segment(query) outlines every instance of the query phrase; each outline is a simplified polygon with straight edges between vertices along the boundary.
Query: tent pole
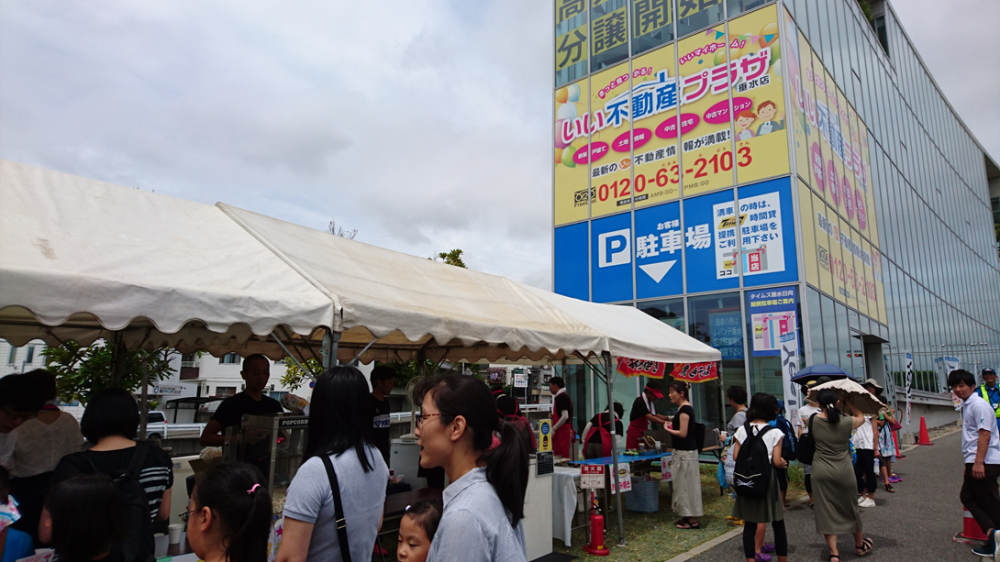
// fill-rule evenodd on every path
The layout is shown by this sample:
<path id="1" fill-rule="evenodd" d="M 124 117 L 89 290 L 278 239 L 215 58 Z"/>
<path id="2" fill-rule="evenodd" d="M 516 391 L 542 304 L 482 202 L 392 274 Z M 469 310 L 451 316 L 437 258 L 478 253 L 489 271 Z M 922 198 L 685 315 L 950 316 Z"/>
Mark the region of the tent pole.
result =
<path id="1" fill-rule="evenodd" d="M 323 364 L 324 370 L 331 368 L 339 364 L 337 357 L 338 350 L 338 346 L 341 336 L 340 332 L 334 332 L 328 328 L 324 328 L 324 334 L 321 354 L 323 358 Z"/>
<path id="2" fill-rule="evenodd" d="M 615 431 L 617 425 L 611 422 L 611 441 L 614 481 L 615 489 L 619 491 L 615 494 L 616 500 L 619 540 L 618 545 L 622 546 L 626 545 L 624 534 L 621 495 L 617 468 L 618 460 L 618 446 Z M 604 352 L 604 363 L 609 412 L 614 413 L 613 402 L 613 390 L 612 359 L 610 353 Z"/>
<path id="3" fill-rule="evenodd" d="M 315 375 L 308 369 L 297 359 L 292 354 L 284 344 L 277 336 L 276 334 L 272 332 L 271 336 L 278 344 L 281 348 L 286 354 L 302 371 L 305 375 L 310 377 L 311 379 L 315 380 Z"/>
<path id="4" fill-rule="evenodd" d="M 145 368 L 143 371 L 141 386 L 141 412 L 140 425 L 138 439 L 142 441 L 146 440 L 147 430 L 148 408 L 149 408 L 148 399 L 149 371 Z M 154 353 L 159 353 L 158 351 Z"/>

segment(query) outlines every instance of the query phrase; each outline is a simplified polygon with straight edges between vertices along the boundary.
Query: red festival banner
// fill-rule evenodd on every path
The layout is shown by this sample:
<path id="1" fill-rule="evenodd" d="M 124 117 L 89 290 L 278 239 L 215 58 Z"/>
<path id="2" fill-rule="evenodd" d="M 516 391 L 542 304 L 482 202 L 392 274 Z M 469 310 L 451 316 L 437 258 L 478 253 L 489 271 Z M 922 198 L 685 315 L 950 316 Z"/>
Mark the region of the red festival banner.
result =
<path id="1" fill-rule="evenodd" d="M 673 378 L 685 381 L 691 383 L 700 383 L 718 379 L 717 363 L 713 362 L 703 362 L 705 363 L 683 364 L 679 363 L 675 364 L 671 374 Z"/>
<path id="2" fill-rule="evenodd" d="M 666 364 L 659 362 L 619 357 L 617 359 L 617 372 L 627 377 L 639 376 L 643 376 L 654 379 L 663 379 L 666 372 Z"/>

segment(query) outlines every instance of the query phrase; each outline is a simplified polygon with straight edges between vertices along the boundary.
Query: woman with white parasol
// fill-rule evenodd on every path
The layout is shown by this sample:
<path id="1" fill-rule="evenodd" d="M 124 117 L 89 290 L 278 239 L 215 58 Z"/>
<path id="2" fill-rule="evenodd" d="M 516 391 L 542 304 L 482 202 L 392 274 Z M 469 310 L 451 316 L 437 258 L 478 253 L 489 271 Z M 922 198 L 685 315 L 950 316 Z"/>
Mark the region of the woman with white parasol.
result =
<path id="1" fill-rule="evenodd" d="M 830 550 L 830 562 L 840 562 L 836 535 L 853 533 L 857 556 L 864 556 L 872 550 L 873 542 L 863 536 L 859 507 L 855 499 L 857 486 L 848 448 L 852 430 L 864 425 L 864 413 L 876 414 L 881 407 L 880 403 L 860 385 L 852 380 L 844 379 L 818 385 L 809 391 L 809 399 L 819 404 L 821 412 L 815 417 L 811 431 L 815 442 L 815 452 L 812 465 L 812 485 L 814 494 L 817 532 L 824 535 Z M 852 415 L 848 417 L 840 415 L 839 405 Z"/>

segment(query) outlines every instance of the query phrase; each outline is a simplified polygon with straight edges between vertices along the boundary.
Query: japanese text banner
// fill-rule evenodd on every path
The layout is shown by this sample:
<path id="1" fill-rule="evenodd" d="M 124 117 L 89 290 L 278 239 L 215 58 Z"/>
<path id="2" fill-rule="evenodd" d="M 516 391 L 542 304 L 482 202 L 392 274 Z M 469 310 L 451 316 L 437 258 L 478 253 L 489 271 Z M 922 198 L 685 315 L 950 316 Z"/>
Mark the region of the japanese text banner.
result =
<path id="1" fill-rule="evenodd" d="M 678 87 L 675 70 L 676 62 L 674 47 L 670 45 L 633 59 L 632 115 L 633 119 L 633 171 L 636 208 L 652 205 L 677 198 L 679 194 L 678 141 L 679 137 L 677 116 L 678 98 Z"/>
<path id="2" fill-rule="evenodd" d="M 663 379 L 666 372 L 666 364 L 658 362 L 619 357 L 617 360 L 617 372 L 625 377 L 643 376 L 654 379 Z"/>
<path id="3" fill-rule="evenodd" d="M 555 95 L 555 131 L 554 210 L 554 225 L 558 226 L 588 218 L 588 148 L 587 137 L 590 120 L 588 110 L 588 83 L 586 79 L 556 90 Z"/>
<path id="4" fill-rule="evenodd" d="M 781 46 L 775 6 L 770 6 L 733 20 L 729 23 L 729 45 L 731 73 L 733 77 L 733 110 L 735 127 L 738 182 L 742 184 L 788 173 L 789 169 L 782 74 Z"/>
<path id="5" fill-rule="evenodd" d="M 631 172 L 630 79 L 629 63 L 625 63 L 591 76 L 591 102 L 592 118 L 589 156 L 591 185 L 594 196 L 591 202 L 591 216 L 595 218 L 630 209 L 632 198 Z"/>
<path id="6" fill-rule="evenodd" d="M 670 376 L 675 379 L 685 381 L 689 383 L 701 383 L 719 379 L 718 378 L 717 362 L 706 362 L 705 363 L 683 364 L 675 364 Z"/>

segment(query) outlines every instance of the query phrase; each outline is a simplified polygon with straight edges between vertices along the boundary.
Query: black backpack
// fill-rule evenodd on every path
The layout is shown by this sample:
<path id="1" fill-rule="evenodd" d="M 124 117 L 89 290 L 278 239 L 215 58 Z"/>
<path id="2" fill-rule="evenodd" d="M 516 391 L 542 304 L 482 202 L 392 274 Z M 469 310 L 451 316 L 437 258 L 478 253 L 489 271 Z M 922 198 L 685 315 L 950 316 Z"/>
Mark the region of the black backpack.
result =
<path id="1" fill-rule="evenodd" d="M 807 465 L 811 465 L 815 454 L 815 441 L 812 433 L 813 419 L 817 414 L 813 414 L 809 417 L 808 424 L 808 433 L 803 434 L 798 440 L 797 453 L 797 457 L 800 462 Z"/>
<path id="2" fill-rule="evenodd" d="M 765 444 L 762 438 L 768 431 L 776 429 L 770 426 L 764 426 L 760 428 L 758 433 L 754 435 L 752 425 L 748 422 L 743 426 L 747 436 L 741 445 L 736 461 L 733 478 L 733 487 L 736 495 L 748 498 L 765 498 L 770 485 L 773 465 L 772 452 Z"/>
<path id="3" fill-rule="evenodd" d="M 779 415 L 776 419 L 776 426 L 783 432 L 784 436 L 782 443 L 782 457 L 789 461 L 796 460 L 799 446 L 790 422 Z"/>
<path id="4" fill-rule="evenodd" d="M 126 562 L 154 562 L 155 545 L 147 495 L 139 480 L 148 452 L 149 444 L 137 441 L 128 467 L 124 470 L 108 474 L 113 480 L 122 498 L 124 508 L 123 512 L 126 531 L 126 537 L 117 547 Z M 87 461 L 85 466 L 76 466 L 79 472 L 85 474 L 103 474 L 89 457 L 85 457 Z"/>

